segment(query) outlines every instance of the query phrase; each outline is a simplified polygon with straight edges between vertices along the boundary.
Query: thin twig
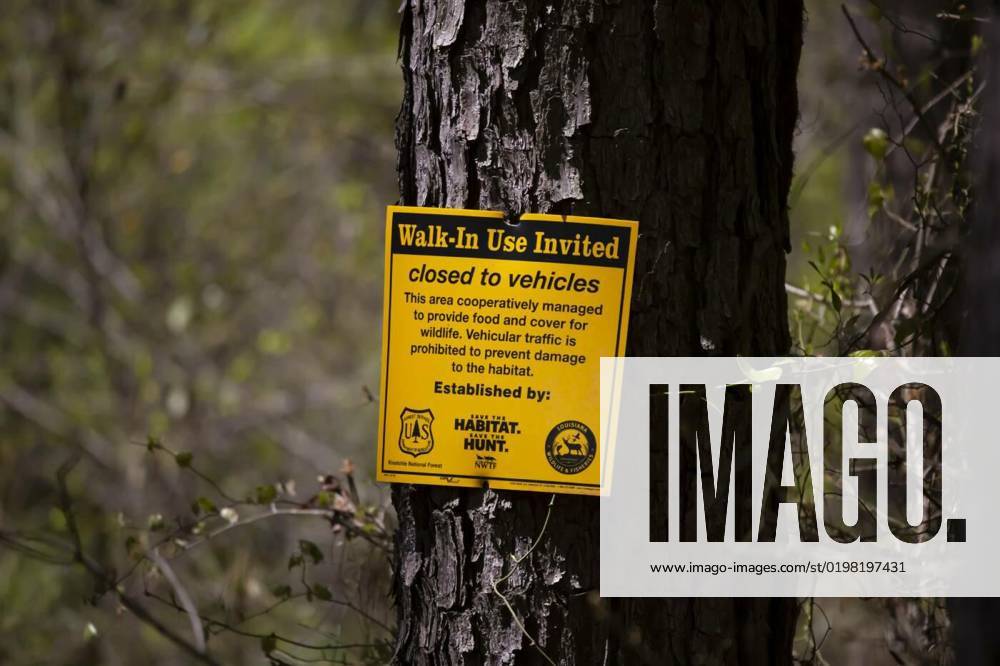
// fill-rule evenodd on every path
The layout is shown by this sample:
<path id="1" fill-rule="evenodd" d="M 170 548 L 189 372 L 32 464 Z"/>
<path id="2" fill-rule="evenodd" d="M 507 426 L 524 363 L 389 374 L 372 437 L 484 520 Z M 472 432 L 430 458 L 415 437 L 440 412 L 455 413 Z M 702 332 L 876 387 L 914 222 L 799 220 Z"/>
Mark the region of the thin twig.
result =
<path id="1" fill-rule="evenodd" d="M 197 608 L 189 594 L 165 558 L 155 548 L 150 551 L 149 556 L 170 584 L 190 620 L 195 648 L 200 652 L 205 653 L 205 642 L 204 629 L 199 617 Z"/>
<path id="2" fill-rule="evenodd" d="M 513 575 L 520 563 L 530 555 L 541 542 L 548 525 L 555 499 L 555 494 L 552 494 L 542 526 L 534 542 L 520 557 L 511 556 L 513 565 L 507 574 L 495 579 L 492 583 L 492 588 L 495 594 L 499 597 L 510 613 L 515 623 L 523 634 L 528 640 L 530 645 L 534 647 L 547 662 L 553 666 L 557 666 L 556 662 L 551 659 L 527 630 L 508 599 L 499 589 L 499 584 L 507 580 Z"/>
<path id="3" fill-rule="evenodd" d="M 329 643 L 323 644 L 303 642 L 274 634 L 255 633 L 205 615 L 199 615 L 202 622 L 211 627 L 213 626 L 243 637 L 261 639 L 273 636 L 277 642 L 303 649 L 316 651 L 333 650 L 362 649 L 376 647 L 380 643 Z M 152 591 L 147 591 L 146 595 L 156 601 L 179 612 L 184 613 L 184 609 L 176 603 Z"/>
<path id="4" fill-rule="evenodd" d="M 883 78 L 899 91 L 911 106 L 917 120 L 927 133 L 946 168 L 954 175 L 953 165 L 950 163 L 947 152 L 939 141 L 937 134 L 921 109 L 921 105 L 909 88 L 905 86 L 887 69 L 883 60 L 877 57 L 874 52 L 868 45 L 845 5 L 841 5 L 841 9 L 856 38 L 873 68 Z"/>
<path id="5" fill-rule="evenodd" d="M 802 298 L 806 298 L 819 303 L 826 303 L 827 299 L 821 295 L 796 286 L 789 283 L 785 283 L 785 289 L 786 293 Z M 870 307 L 871 298 L 855 300 L 851 299 L 842 299 L 842 305 L 845 306 L 860 309 L 866 309 Z"/>
<path id="6" fill-rule="evenodd" d="M 953 92 L 975 73 L 975 68 L 972 68 L 957 79 L 930 100 L 920 109 L 921 114 L 925 114 Z M 886 152 L 885 157 L 890 156 L 898 147 L 902 145 L 903 141 L 916 126 L 919 122 L 919 116 L 915 115 L 903 130 L 899 138 L 893 141 Z M 980 89 L 984 86 L 980 85 Z"/>

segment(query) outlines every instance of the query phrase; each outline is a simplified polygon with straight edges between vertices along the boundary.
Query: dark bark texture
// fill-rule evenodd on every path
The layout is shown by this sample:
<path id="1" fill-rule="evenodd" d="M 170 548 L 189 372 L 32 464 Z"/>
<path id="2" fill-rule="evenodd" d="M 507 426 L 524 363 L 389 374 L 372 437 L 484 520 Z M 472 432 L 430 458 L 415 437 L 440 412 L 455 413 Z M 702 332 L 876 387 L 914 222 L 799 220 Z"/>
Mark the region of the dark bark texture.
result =
<path id="1" fill-rule="evenodd" d="M 979 127 L 976 135 L 973 166 L 975 177 L 974 210 L 963 250 L 964 291 L 962 301 L 963 317 L 959 350 L 961 356 L 1000 356 L 1000 226 L 997 222 L 997 213 L 1000 209 L 1000 2 L 983 0 L 974 4 L 978 15 L 991 17 L 989 21 L 980 28 L 987 47 L 979 58 L 979 74 L 985 86 Z M 965 666 L 983 666 L 1000 663 L 1000 634 L 996 629 L 1000 620 L 1000 598 L 950 598 L 948 604 L 956 663 Z"/>
<path id="2" fill-rule="evenodd" d="M 400 50 L 406 89 L 397 127 L 401 197 L 404 204 L 503 210 L 514 216 L 524 212 L 577 213 L 641 221 L 628 350 L 630 355 L 686 355 L 783 354 L 789 347 L 784 280 L 788 232 L 786 201 L 792 170 L 792 136 L 797 117 L 796 73 L 802 34 L 802 0 L 469 0 L 410 0 L 404 4 Z M 398 664 L 789 664 L 796 605 L 790 600 L 600 600 L 597 595 L 598 535 L 597 498 L 558 496 L 537 549 L 515 566 L 539 535 L 549 502 L 547 495 L 397 485 L 392 495 L 399 519 L 394 587 L 399 615 Z"/>

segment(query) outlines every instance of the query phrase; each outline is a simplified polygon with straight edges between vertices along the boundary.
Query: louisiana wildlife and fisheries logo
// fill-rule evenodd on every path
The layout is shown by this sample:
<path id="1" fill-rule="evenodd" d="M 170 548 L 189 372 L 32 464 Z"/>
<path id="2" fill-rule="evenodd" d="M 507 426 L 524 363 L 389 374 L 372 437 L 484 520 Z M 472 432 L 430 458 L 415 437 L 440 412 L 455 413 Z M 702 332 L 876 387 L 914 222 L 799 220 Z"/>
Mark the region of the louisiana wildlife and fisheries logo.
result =
<path id="1" fill-rule="evenodd" d="M 546 440 L 545 449 L 547 460 L 554 469 L 563 474 L 576 474 L 586 469 L 594 459 L 597 449 L 595 436 L 589 427 L 584 423 L 574 420 L 569 420 L 558 424 L 550 432 Z"/>
<path id="2" fill-rule="evenodd" d="M 433 449 L 434 443 L 432 428 L 434 417 L 431 409 L 412 409 L 406 406 L 401 413 L 401 429 L 399 441 L 399 447 L 402 451 L 415 457 L 428 453 Z"/>

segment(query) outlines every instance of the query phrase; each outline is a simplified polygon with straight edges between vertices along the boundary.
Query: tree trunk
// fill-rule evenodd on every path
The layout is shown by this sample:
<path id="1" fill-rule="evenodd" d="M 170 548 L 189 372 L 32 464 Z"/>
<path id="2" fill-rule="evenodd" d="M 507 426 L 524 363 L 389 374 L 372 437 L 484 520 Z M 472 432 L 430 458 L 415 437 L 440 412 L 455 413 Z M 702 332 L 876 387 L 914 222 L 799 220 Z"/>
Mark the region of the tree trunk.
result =
<path id="1" fill-rule="evenodd" d="M 997 212 L 1000 208 L 1000 8 L 995 3 L 982 1 L 973 4 L 976 14 L 991 19 L 979 28 L 986 47 L 979 59 L 979 78 L 985 84 L 980 121 L 976 136 L 972 172 L 975 176 L 974 205 L 970 228 L 962 248 L 964 289 L 959 353 L 963 356 L 1000 356 L 1000 227 L 997 223 Z M 983 666 L 1000 663 L 1000 637 L 996 630 L 1000 617 L 1000 598 L 952 598 L 947 601 L 952 627 L 952 643 L 957 663 L 966 666 Z"/>
<path id="2" fill-rule="evenodd" d="M 406 92 L 396 128 L 402 203 L 526 212 L 576 213 L 641 221 L 629 338 L 629 355 L 780 355 L 789 349 L 783 275 L 789 236 L 786 203 L 792 168 L 791 139 L 797 116 L 796 73 L 802 33 L 802 0 L 625 0 L 618 2 L 591 0 L 409 0 L 404 7 L 400 44 Z M 408 664 L 609 663 L 789 664 L 796 609 L 794 600 L 601 600 L 598 596 L 598 499 L 558 495 L 539 545 L 495 594 L 492 582 L 512 570 L 511 556 L 524 553 L 540 533 L 549 502 L 549 495 L 396 485 L 392 495 L 399 519 L 394 587 L 399 620 L 396 662 Z"/>

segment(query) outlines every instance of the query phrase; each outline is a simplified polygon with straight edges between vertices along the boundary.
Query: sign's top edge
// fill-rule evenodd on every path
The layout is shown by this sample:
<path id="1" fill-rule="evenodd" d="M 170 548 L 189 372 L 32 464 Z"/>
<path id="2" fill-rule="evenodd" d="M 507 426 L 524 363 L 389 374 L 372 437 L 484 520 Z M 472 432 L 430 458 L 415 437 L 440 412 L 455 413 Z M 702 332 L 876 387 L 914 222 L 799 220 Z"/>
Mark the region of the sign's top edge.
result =
<path id="1" fill-rule="evenodd" d="M 445 207 L 431 207 L 396 205 L 388 205 L 387 214 L 391 216 L 396 213 L 409 213 L 439 215 L 456 215 L 500 219 L 504 218 L 504 213 L 499 211 L 451 208 Z M 520 216 L 520 220 L 531 221 L 568 222 L 627 227 L 637 229 L 639 221 L 575 215 L 566 215 L 543 213 L 526 213 Z"/>

